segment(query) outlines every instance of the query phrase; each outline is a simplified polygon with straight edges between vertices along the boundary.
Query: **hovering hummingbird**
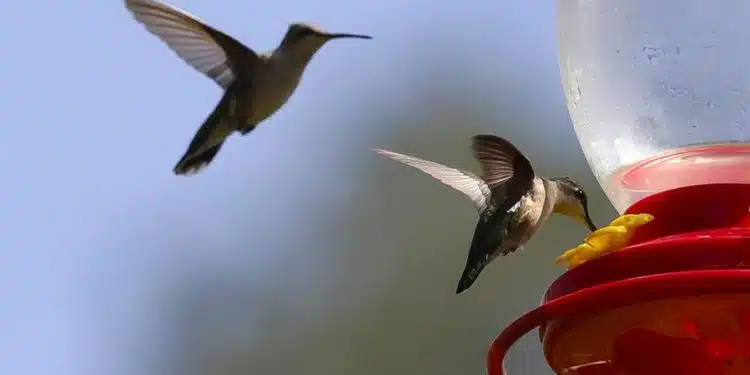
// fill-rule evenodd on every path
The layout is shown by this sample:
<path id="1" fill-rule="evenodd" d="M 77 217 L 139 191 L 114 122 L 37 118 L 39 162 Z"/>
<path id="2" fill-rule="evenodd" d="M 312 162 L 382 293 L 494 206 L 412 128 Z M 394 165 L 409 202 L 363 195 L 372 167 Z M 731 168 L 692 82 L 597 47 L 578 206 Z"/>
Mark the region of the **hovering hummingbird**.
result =
<path id="1" fill-rule="evenodd" d="M 187 12 L 170 5 L 153 0 L 125 0 L 125 4 L 136 20 L 142 23 L 150 32 L 158 37 L 191 66 L 210 77 L 225 91 L 222 98 L 197 132 L 183 156 L 174 168 L 174 174 L 185 175 L 197 173 L 211 162 L 218 152 L 226 138 L 236 131 L 244 136 L 283 106 L 296 89 L 307 65 L 315 53 L 329 40 L 340 38 L 372 39 L 366 35 L 330 33 L 311 24 L 299 23 L 291 24 L 279 46 L 271 51 L 258 54 L 230 36 L 214 28 Z"/>
<path id="2" fill-rule="evenodd" d="M 383 149 L 373 149 L 378 153 L 420 170 L 468 196 L 474 203 L 480 214 L 470 246 L 467 262 L 456 289 L 457 295 L 469 288 L 476 280 L 483 269 L 499 255 L 506 255 L 519 249 L 535 234 L 552 213 L 564 214 L 581 222 L 592 231 L 597 230 L 588 213 L 586 194 L 580 185 L 569 177 L 544 178 L 536 175 L 528 159 L 509 141 L 493 135 L 478 135 L 473 137 L 473 151 L 481 166 L 483 176 L 479 177 L 470 172 L 449 167 L 433 162 Z"/>

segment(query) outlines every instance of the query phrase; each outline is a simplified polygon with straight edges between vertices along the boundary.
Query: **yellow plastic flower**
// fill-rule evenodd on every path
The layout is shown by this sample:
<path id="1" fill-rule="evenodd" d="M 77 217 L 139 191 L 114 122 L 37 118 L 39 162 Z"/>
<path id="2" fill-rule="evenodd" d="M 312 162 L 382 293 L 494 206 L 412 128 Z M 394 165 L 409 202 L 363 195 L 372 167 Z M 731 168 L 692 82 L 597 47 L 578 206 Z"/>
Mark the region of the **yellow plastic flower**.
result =
<path id="1" fill-rule="evenodd" d="M 618 217 L 608 225 L 597 230 L 586 237 L 583 243 L 576 247 L 567 251 L 556 259 L 556 264 L 568 263 L 568 268 L 571 269 L 587 261 L 601 256 L 607 253 L 618 250 L 628 245 L 636 228 L 653 221 L 654 216 L 647 214 L 630 214 Z"/>

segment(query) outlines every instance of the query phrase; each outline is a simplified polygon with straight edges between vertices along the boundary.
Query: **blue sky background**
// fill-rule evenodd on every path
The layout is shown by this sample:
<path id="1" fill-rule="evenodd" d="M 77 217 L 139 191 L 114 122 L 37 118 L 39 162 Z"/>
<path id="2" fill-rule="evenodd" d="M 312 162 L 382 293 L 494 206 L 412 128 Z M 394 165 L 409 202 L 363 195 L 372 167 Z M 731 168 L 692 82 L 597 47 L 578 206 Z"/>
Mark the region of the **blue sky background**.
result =
<path id="1" fill-rule="evenodd" d="M 519 269 L 537 268 L 532 256 L 519 256 L 494 269 L 473 294 L 457 300 L 452 293 L 476 215 L 464 199 L 423 176 L 372 156 L 367 147 L 392 148 L 464 167 L 471 166 L 467 138 L 478 131 L 510 135 L 548 172 L 565 167 L 589 184 L 601 203 L 600 222 L 612 213 L 588 171 L 568 120 L 557 71 L 555 5 L 552 1 L 511 2 L 357 1 L 296 1 L 176 0 L 172 2 L 259 51 L 275 47 L 291 21 L 311 21 L 333 31 L 371 34 L 374 40 L 331 41 L 313 60 L 300 88 L 285 108 L 246 138 L 233 137 L 207 171 L 191 178 L 175 177 L 171 171 L 195 131 L 222 95 L 215 83 L 192 69 L 134 20 L 120 1 L 81 0 L 76 2 L 15 1 L 0 5 L 0 41 L 6 52 L 0 60 L 0 101 L 5 124 L 0 129 L 0 166 L 4 171 L 0 245 L 3 250 L 0 373 L 34 375 L 163 374 L 186 366 L 196 341 L 216 352 L 235 341 L 248 345 L 248 353 L 272 351 L 248 364 L 253 372 L 284 373 L 297 369 L 281 363 L 298 355 L 309 374 L 373 370 L 483 373 L 486 346 L 500 328 L 536 303 L 545 287 L 561 270 L 550 263 L 561 249 L 546 250 L 540 278 L 529 285 Z M 409 342 L 426 331 L 438 335 L 439 348 L 400 355 L 395 346 L 358 357 L 348 353 L 351 364 L 335 360 L 347 342 L 365 342 L 394 328 L 365 320 L 377 314 L 425 325 L 422 331 L 382 338 L 382 342 L 402 342 L 406 351 L 419 347 Z M 306 336 L 330 339 L 320 352 L 305 352 L 290 337 Z M 434 355 L 457 345 L 465 347 L 452 364 L 434 364 Z M 397 309 L 393 290 L 417 298 L 409 313 Z M 538 349 L 517 369 L 544 369 Z M 210 290 L 201 302 L 183 302 L 202 288 Z M 577 227 L 560 219 L 549 224 L 563 232 Z M 341 323 L 371 327 L 362 332 Z M 406 254 L 405 249 L 419 246 L 426 249 Z M 571 238 L 580 237 L 584 230 L 575 229 Z M 538 240 L 538 249 L 554 237 Z M 196 306 L 213 306 L 201 314 Z"/>

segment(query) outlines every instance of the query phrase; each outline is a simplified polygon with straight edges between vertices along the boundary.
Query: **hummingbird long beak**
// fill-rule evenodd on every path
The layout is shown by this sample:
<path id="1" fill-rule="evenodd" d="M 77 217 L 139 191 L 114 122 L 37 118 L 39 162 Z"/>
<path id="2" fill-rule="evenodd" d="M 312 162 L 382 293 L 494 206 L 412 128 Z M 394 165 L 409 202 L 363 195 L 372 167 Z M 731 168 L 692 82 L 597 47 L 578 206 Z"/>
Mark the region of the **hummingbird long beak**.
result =
<path id="1" fill-rule="evenodd" d="M 326 37 L 330 40 L 330 39 L 349 38 L 368 39 L 372 39 L 372 37 L 368 35 L 359 34 L 337 33 L 332 33 L 328 34 L 325 34 Z"/>
<path id="2" fill-rule="evenodd" d="M 588 211 L 588 210 L 587 206 L 584 210 L 584 217 L 585 225 L 593 232 L 597 230 L 596 226 L 593 222 Z"/>

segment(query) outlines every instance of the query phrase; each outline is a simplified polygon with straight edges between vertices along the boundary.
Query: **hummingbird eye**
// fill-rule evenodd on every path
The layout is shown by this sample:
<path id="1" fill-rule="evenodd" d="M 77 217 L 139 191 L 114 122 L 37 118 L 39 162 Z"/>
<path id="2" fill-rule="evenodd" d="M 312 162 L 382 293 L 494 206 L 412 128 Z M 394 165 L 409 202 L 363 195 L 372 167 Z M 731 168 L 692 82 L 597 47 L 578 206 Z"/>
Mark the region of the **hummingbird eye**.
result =
<path id="1" fill-rule="evenodd" d="M 584 191 L 582 189 L 578 188 L 577 188 L 575 189 L 574 190 L 574 195 L 577 199 L 581 200 L 585 200 L 586 199 L 586 195 Z"/>

